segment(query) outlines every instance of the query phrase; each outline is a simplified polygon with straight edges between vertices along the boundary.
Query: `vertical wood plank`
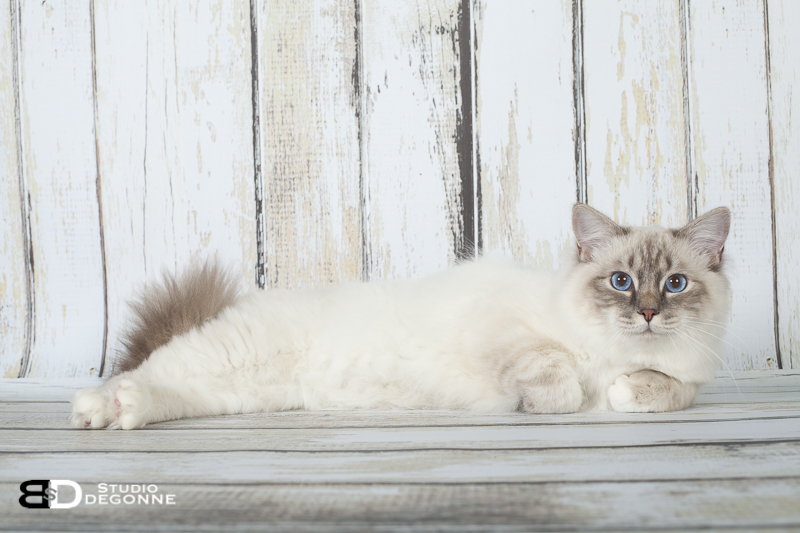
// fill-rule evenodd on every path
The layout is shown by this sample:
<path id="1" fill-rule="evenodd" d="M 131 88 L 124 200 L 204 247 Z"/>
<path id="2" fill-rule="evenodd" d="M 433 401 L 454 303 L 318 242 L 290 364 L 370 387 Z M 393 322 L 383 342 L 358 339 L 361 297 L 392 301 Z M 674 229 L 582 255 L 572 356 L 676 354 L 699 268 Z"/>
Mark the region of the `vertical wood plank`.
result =
<path id="1" fill-rule="evenodd" d="M 584 3 L 584 53 L 588 203 L 614 218 L 619 223 L 635 225 L 654 224 L 679 227 L 688 221 L 686 158 L 682 89 L 680 10 L 679 0 L 633 1 L 592 0 Z"/>
<path id="2" fill-rule="evenodd" d="M 402 278 L 423 274 L 444 268 L 456 260 L 456 252 L 464 241 L 459 160 L 456 140 L 463 121 L 461 114 L 461 84 L 460 39 L 469 39 L 469 28 L 462 25 L 461 1 L 457 0 L 434 0 L 425 4 L 376 0 L 361 3 L 363 44 L 362 83 L 362 155 L 367 276 L 372 279 Z"/>
<path id="3" fill-rule="evenodd" d="M 33 377 L 67 377 L 97 375 L 101 364 L 105 314 L 102 254 L 101 250 L 93 110 L 91 29 L 89 4 L 65 1 L 21 2 L 20 110 L 26 187 L 30 195 L 30 216 L 35 305 L 33 339 L 27 375 Z"/>
<path id="4" fill-rule="evenodd" d="M 101 178 L 108 277 L 109 332 L 108 349 L 112 359 L 127 316 L 126 302 L 146 279 L 152 280 L 164 268 L 180 271 L 190 264 L 214 256 L 240 273 L 244 285 L 251 286 L 256 259 L 252 119 L 249 3 L 220 1 L 192 5 L 182 2 L 160 1 L 144 3 L 115 1 L 95 3 L 98 157 Z"/>
<path id="5" fill-rule="evenodd" d="M 691 2 L 689 42 L 692 57 L 690 98 L 693 159 L 696 171 L 697 209 L 700 214 L 720 205 L 728 206 L 732 211 L 732 226 L 725 249 L 727 268 L 733 291 L 732 312 L 725 339 L 730 343 L 725 352 L 726 365 L 735 370 L 777 368 L 774 328 L 772 231 L 769 165 L 769 143 L 764 3 L 738 1 L 721 3 Z"/>
<path id="6" fill-rule="evenodd" d="M 308 287 L 338 281 L 362 279 L 362 251 L 359 140 L 356 29 L 356 3 L 350 0 L 317 0 L 305 2 L 258 1 L 259 98 L 264 184 L 264 212 L 266 231 L 266 285 L 272 287 Z"/>
<path id="7" fill-rule="evenodd" d="M 16 35 L 12 30 L 12 11 L 8 2 L 0 7 L 0 298 L 0 376 L 6 378 L 17 377 L 27 350 L 26 333 L 28 317 L 28 303 L 25 250 L 24 240 L 26 232 L 23 222 L 22 199 L 20 192 L 20 165 L 18 154 L 15 101 L 15 89 L 16 81 L 14 56 L 18 50 L 13 39 Z"/>
<path id="8" fill-rule="evenodd" d="M 800 213 L 797 208 L 800 203 L 800 121 L 792 119 L 800 116 L 800 99 L 794 97 L 794 89 L 800 90 L 800 34 L 797 30 L 797 24 L 800 19 L 800 3 L 790 0 L 768 0 L 769 74 L 770 78 L 773 174 L 774 224 L 776 247 L 776 284 L 779 342 L 783 368 L 800 368 Z"/>
<path id="9" fill-rule="evenodd" d="M 573 133 L 574 115 L 572 54 L 572 1 L 535 4 L 522 1 L 499 4 L 482 1 L 476 4 L 477 135 L 480 152 L 482 208 L 482 237 L 485 252 L 509 255 L 526 264 L 557 268 L 574 251 L 570 243 L 571 207 L 577 200 L 577 184 Z"/>

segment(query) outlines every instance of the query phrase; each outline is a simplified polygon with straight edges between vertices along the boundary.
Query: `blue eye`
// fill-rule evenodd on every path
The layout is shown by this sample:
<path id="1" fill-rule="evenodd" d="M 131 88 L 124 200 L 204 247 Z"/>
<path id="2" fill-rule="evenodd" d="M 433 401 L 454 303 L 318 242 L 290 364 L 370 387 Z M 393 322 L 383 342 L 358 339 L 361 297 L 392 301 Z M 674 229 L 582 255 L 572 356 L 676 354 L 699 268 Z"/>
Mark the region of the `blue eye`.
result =
<path id="1" fill-rule="evenodd" d="M 615 272 L 611 277 L 611 283 L 614 288 L 620 291 L 626 291 L 630 289 L 632 285 L 632 281 L 630 277 L 626 273 L 620 272 Z"/>
<path id="2" fill-rule="evenodd" d="M 665 287 L 668 292 L 677 293 L 682 291 L 686 288 L 687 282 L 686 278 L 680 274 L 672 274 L 668 279 L 665 285 Z"/>

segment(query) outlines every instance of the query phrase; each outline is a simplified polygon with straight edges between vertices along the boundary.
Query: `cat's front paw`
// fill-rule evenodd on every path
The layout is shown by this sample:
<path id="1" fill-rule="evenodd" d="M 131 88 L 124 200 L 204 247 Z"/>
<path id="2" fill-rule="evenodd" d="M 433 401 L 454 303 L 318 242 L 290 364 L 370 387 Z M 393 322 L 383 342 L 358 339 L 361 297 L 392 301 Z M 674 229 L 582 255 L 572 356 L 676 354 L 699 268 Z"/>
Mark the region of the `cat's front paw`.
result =
<path id="1" fill-rule="evenodd" d="M 579 411 L 584 399 L 584 394 L 580 382 L 576 379 L 566 379 L 557 383 L 539 383 L 528 385 L 522 396 L 522 407 L 526 412 L 540 414 L 556 414 L 573 413 Z"/>
<path id="2" fill-rule="evenodd" d="M 620 375 L 609 388 L 607 392 L 609 401 L 613 410 L 619 412 L 641 412 L 640 407 L 635 400 L 634 384 L 628 375 Z"/>
<path id="3" fill-rule="evenodd" d="M 150 419 L 150 415 L 154 406 L 152 396 L 147 384 L 137 381 L 129 379 L 124 379 L 120 381 L 114 395 L 114 401 L 116 421 L 114 425 L 125 430 L 142 428 Z"/>
<path id="4" fill-rule="evenodd" d="M 72 400 L 72 413 L 70 417 L 70 422 L 73 427 L 88 429 L 98 429 L 106 427 L 110 420 L 109 406 L 110 396 L 109 392 L 105 389 L 101 388 L 86 388 L 78 391 L 74 396 Z"/>

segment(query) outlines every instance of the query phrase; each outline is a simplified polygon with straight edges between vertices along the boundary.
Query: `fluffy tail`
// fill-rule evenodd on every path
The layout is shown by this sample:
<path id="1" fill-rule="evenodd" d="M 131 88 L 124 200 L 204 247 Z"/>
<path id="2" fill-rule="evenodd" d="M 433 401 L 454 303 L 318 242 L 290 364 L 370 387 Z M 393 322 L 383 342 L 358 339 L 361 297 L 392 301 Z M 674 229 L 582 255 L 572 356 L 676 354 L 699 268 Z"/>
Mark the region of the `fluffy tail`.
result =
<path id="1" fill-rule="evenodd" d="M 146 287 L 140 297 L 129 304 L 134 316 L 130 326 L 121 339 L 122 349 L 113 366 L 112 376 L 135 369 L 145 361 L 155 349 L 166 344 L 174 337 L 187 332 L 214 318 L 223 310 L 234 302 L 239 293 L 239 286 L 231 273 L 212 261 L 185 271 L 180 277 L 165 272 L 160 283 Z"/>

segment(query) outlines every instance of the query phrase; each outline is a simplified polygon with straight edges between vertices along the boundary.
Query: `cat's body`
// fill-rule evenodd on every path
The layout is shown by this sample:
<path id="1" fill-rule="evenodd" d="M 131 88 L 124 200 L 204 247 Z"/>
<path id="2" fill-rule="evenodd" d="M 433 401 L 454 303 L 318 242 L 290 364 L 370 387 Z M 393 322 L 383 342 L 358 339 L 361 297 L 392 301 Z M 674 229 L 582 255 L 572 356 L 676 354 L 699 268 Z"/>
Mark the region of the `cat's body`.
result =
<path id="1" fill-rule="evenodd" d="M 207 272 L 215 291 L 226 303 L 199 313 L 196 326 L 170 337 L 150 354 L 148 349 L 98 389 L 85 389 L 76 395 L 72 420 L 75 426 L 136 428 L 152 422 L 186 417 L 295 409 L 404 408 L 416 409 L 464 409 L 486 412 L 523 411 L 557 413 L 590 410 L 657 411 L 680 409 L 690 404 L 700 384 L 713 379 L 720 333 L 729 300 L 727 282 L 720 269 L 721 251 L 728 229 L 728 210 L 716 210 L 680 231 L 657 228 L 621 228 L 588 207 L 576 207 L 574 223 L 579 249 L 576 265 L 560 271 L 535 270 L 497 259 L 481 258 L 420 280 L 349 284 L 318 289 L 253 291 L 231 299 L 230 286 L 218 271 Z M 629 289 L 613 288 L 608 276 L 630 272 Z M 177 292 L 165 297 L 173 307 L 194 296 Z M 680 274 L 686 286 L 676 293 L 664 288 Z"/>

